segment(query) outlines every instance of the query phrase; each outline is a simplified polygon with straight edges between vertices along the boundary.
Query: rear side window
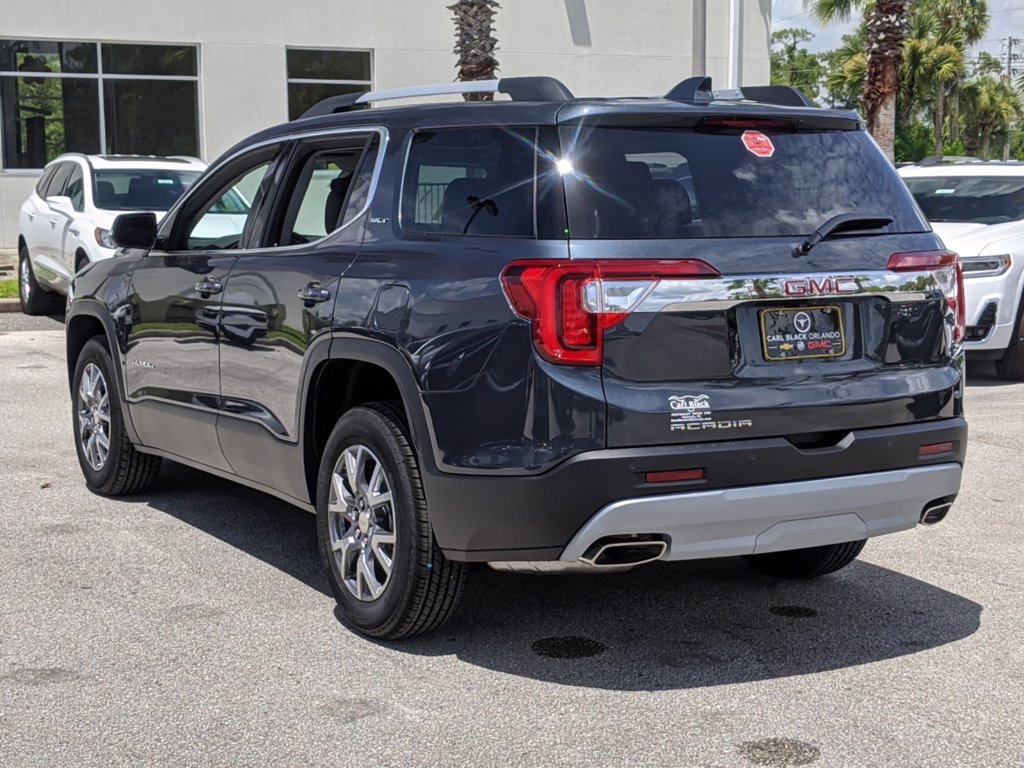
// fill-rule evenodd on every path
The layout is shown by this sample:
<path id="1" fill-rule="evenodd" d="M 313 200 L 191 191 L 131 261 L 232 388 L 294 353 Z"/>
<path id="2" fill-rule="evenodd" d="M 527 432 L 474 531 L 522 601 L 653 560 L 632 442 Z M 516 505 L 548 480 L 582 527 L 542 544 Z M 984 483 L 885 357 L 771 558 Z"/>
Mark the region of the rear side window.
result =
<path id="1" fill-rule="evenodd" d="M 534 127 L 474 127 L 468 128 L 420 131 L 413 135 L 406 168 L 402 201 L 402 226 L 408 232 L 450 235 L 526 237 L 536 236 L 536 216 L 538 152 L 538 130 Z"/>
<path id="2" fill-rule="evenodd" d="M 957 177 L 922 177 L 904 179 L 907 186 L 930 221 L 935 222 L 953 222 L 987 224 L 1005 223 L 1024 219 L 1024 177 L 1006 177 L 961 176 Z"/>
<path id="3" fill-rule="evenodd" d="M 807 236 L 833 215 L 850 212 L 884 214 L 895 219 L 883 232 L 920 232 L 929 229 L 895 171 L 864 131 L 835 131 L 749 130 L 750 126 L 700 129 L 600 127 L 583 124 L 561 128 L 561 168 L 564 179 L 570 237 L 582 239 Z"/>

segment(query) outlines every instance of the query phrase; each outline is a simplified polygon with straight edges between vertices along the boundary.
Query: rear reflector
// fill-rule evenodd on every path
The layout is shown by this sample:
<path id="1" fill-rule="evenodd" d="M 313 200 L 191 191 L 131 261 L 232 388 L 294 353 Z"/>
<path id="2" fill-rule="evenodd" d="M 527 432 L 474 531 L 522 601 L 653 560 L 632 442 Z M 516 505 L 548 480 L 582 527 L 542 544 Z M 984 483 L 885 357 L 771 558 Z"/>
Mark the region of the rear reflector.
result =
<path id="1" fill-rule="evenodd" d="M 929 456 L 939 454 L 951 452 L 954 450 L 954 442 L 944 442 L 940 443 L 923 445 L 919 447 L 919 457 Z"/>
<path id="2" fill-rule="evenodd" d="M 681 482 L 700 480 L 704 479 L 705 474 L 703 468 L 698 469 L 692 469 L 650 472 L 646 473 L 646 483 L 652 483 Z"/>
<path id="3" fill-rule="evenodd" d="M 502 271 L 501 282 L 510 305 L 517 314 L 531 322 L 534 344 L 541 356 L 550 362 L 563 364 L 597 366 L 601 364 L 604 332 L 623 321 L 662 279 L 696 279 L 720 277 L 720 273 L 703 261 L 687 259 L 671 260 L 640 260 L 624 259 L 603 261 L 526 259 L 512 262 Z"/>

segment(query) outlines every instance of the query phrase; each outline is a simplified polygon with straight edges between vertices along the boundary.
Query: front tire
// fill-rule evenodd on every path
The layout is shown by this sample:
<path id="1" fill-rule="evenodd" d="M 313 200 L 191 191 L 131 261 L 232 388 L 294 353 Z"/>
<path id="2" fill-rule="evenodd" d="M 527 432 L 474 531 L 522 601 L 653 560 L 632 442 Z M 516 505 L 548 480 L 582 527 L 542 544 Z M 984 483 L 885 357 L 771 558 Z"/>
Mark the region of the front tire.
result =
<path id="1" fill-rule="evenodd" d="M 19 297 L 22 312 L 27 315 L 42 315 L 51 311 L 55 305 L 55 294 L 42 288 L 36 280 L 26 245 L 20 245 L 19 250 Z"/>
<path id="2" fill-rule="evenodd" d="M 417 463 L 400 414 L 387 404 L 374 403 L 348 410 L 336 424 L 328 440 L 319 469 L 316 506 L 319 547 L 331 588 L 343 614 L 362 634 L 392 640 L 429 632 L 441 625 L 455 609 L 465 581 L 465 566 L 446 559 L 434 539 Z"/>
<path id="3" fill-rule="evenodd" d="M 138 452 L 132 443 L 125 427 L 112 359 L 107 349 L 98 338 L 92 338 L 84 346 L 77 360 L 72 381 L 72 414 L 78 458 L 87 486 L 94 492 L 108 497 L 141 492 L 151 485 L 159 471 L 161 461 L 159 457 Z"/>
<path id="4" fill-rule="evenodd" d="M 810 579 L 840 570 L 854 561 L 863 549 L 866 540 L 849 542 L 788 551 L 749 555 L 744 558 L 754 569 L 768 575 L 785 579 Z"/>
<path id="5" fill-rule="evenodd" d="M 1024 298 L 1022 298 L 1021 304 L 1013 334 L 1009 345 L 1003 356 L 996 363 L 996 371 L 1000 379 L 1011 381 L 1024 381 Z"/>

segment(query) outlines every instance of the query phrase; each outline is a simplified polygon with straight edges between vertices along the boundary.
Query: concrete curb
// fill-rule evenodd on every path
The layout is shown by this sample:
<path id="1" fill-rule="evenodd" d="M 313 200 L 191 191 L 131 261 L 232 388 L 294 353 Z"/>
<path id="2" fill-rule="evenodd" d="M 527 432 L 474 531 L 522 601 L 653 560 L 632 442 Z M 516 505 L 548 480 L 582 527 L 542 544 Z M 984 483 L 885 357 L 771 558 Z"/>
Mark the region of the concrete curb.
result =
<path id="1" fill-rule="evenodd" d="M 21 312 L 20 300 L 15 298 L 5 298 L 0 300 L 0 313 L 10 313 Z"/>

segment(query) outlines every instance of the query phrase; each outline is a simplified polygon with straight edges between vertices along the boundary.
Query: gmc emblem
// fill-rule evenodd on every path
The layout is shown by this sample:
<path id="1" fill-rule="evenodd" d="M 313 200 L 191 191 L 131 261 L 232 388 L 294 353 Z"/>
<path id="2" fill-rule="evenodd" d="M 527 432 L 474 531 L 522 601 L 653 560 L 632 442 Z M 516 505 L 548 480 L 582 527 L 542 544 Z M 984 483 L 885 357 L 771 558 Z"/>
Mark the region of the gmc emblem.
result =
<path id="1" fill-rule="evenodd" d="M 855 279 L 849 275 L 840 277 L 787 279 L 782 283 L 785 295 L 798 297 L 805 296 L 847 294 L 858 292 L 859 287 Z"/>

